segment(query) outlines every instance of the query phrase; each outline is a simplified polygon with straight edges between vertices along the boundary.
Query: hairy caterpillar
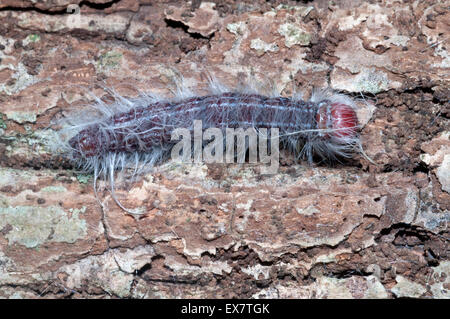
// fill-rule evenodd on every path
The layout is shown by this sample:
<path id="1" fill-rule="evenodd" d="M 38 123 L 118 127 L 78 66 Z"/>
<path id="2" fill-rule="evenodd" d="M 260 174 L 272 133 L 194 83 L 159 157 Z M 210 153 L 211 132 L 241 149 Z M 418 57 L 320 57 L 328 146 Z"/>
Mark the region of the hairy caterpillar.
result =
<path id="1" fill-rule="evenodd" d="M 311 164 L 314 155 L 326 160 L 335 160 L 340 157 L 350 157 L 360 144 L 358 133 L 358 123 L 355 102 L 349 97 L 327 91 L 315 91 L 309 101 L 305 101 L 296 95 L 290 98 L 281 97 L 274 94 L 266 96 L 253 90 L 231 90 L 211 80 L 209 94 L 198 96 L 183 86 L 178 86 L 178 95 L 170 100 L 147 94 L 135 99 L 127 99 L 114 93 L 115 102 L 107 105 L 99 99 L 93 109 L 95 113 L 90 116 L 75 116 L 66 120 L 65 127 L 61 131 L 61 145 L 65 156 L 81 169 L 94 173 L 94 188 L 96 192 L 96 181 L 100 176 L 109 181 L 112 195 L 117 204 L 128 213 L 136 213 L 123 207 L 114 195 L 114 174 L 117 169 L 134 168 L 133 176 L 167 158 L 176 141 L 171 141 L 171 132 L 177 128 L 187 128 L 192 131 L 194 120 L 202 120 L 204 129 L 215 127 L 224 130 L 228 128 L 278 128 L 280 133 L 280 145 L 294 154 L 297 159 L 306 158 Z"/>

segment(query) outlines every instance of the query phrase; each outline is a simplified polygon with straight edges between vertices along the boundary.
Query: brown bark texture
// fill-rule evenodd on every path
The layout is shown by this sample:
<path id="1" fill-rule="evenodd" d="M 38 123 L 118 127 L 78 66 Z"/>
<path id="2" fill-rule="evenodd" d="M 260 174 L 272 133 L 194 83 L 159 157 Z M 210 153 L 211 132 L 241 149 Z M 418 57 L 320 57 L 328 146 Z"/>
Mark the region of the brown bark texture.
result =
<path id="1" fill-rule="evenodd" d="M 450 298 L 449 224 L 450 193 L 449 89 L 450 69 L 450 2 L 434 0 L 417 1 L 377 0 L 257 1 L 103 0 L 0 0 L 0 298 L 400 298 Z M 94 196 L 92 175 L 82 174 L 47 147 L 57 134 L 53 122 L 94 102 L 94 96 L 111 101 L 111 88 L 125 97 L 135 97 L 141 92 L 154 92 L 168 97 L 173 93 L 175 77 L 182 75 L 193 91 L 204 92 L 209 73 L 231 88 L 250 81 L 272 84 L 282 97 L 300 91 L 308 98 L 313 88 L 331 88 L 357 99 L 362 146 L 375 165 L 357 153 L 352 159 L 334 165 L 298 163 L 287 153 L 282 153 L 277 175 L 262 175 L 259 165 L 213 164 L 181 165 L 168 161 L 133 183 L 118 179 L 116 193 L 123 206 L 147 210 L 144 218 L 135 218 L 121 211 L 112 198 L 105 181 L 100 181 L 98 199 Z"/>

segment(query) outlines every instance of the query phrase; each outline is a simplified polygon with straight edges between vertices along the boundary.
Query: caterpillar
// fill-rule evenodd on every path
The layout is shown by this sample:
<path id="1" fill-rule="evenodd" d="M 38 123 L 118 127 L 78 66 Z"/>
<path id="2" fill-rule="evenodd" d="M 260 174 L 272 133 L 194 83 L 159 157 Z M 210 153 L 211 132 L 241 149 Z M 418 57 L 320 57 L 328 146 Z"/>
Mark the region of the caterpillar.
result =
<path id="1" fill-rule="evenodd" d="M 177 141 L 171 141 L 171 133 L 176 128 L 186 128 L 192 132 L 194 120 L 201 120 L 205 129 L 214 127 L 224 130 L 228 128 L 279 128 L 280 146 L 293 153 L 297 159 L 306 159 L 309 163 L 313 162 L 315 156 L 324 160 L 331 161 L 350 157 L 358 148 L 362 151 L 359 139 L 355 102 L 350 97 L 327 90 L 315 90 L 308 101 L 304 101 L 298 94 L 288 98 L 274 94 L 264 95 L 253 89 L 237 89 L 231 90 L 214 80 L 210 79 L 209 92 L 204 95 L 197 95 L 183 85 L 178 86 L 175 98 L 163 98 L 150 94 L 142 94 L 139 98 L 127 99 L 113 92 L 115 102 L 109 105 L 97 98 L 97 102 L 91 110 L 83 111 L 83 115 L 72 115 L 66 119 L 60 133 L 59 149 L 67 159 L 83 170 L 94 174 L 94 188 L 96 195 L 96 183 L 99 177 L 109 181 L 112 196 L 118 205 L 125 211 L 132 214 L 137 213 L 125 208 L 117 199 L 114 193 L 114 181 L 115 171 L 130 167 L 134 168 L 132 177 L 168 158 L 171 150 Z"/>

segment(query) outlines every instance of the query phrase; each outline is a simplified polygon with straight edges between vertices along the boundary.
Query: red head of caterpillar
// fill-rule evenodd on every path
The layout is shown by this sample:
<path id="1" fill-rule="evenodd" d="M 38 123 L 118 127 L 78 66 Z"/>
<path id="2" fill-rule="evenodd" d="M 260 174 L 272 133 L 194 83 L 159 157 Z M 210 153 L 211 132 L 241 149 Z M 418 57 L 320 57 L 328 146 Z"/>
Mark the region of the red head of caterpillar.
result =
<path id="1" fill-rule="evenodd" d="M 325 133 L 322 135 L 325 137 L 334 138 L 338 140 L 342 140 L 355 138 L 357 133 L 358 121 L 356 113 L 353 107 L 342 103 L 337 103 L 321 102 L 316 116 L 317 125 L 319 129 L 323 129 Z"/>

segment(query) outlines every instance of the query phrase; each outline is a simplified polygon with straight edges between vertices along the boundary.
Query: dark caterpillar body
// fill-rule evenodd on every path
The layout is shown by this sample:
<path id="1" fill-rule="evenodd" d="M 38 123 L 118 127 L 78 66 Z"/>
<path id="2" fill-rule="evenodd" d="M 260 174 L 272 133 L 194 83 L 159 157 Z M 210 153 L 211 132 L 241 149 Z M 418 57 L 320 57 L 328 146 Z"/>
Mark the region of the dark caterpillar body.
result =
<path id="1" fill-rule="evenodd" d="M 175 143 L 171 140 L 171 132 L 176 128 L 187 128 L 193 131 L 193 120 L 202 120 L 204 129 L 212 127 L 223 128 L 246 128 L 250 127 L 261 128 L 280 128 L 281 141 L 295 149 L 301 141 L 307 148 L 318 150 L 320 155 L 326 155 L 325 144 L 336 145 L 338 150 L 352 142 L 356 137 L 357 119 L 355 111 L 352 106 L 343 103 L 324 100 L 317 102 L 299 100 L 281 97 L 268 97 L 256 94 L 247 94 L 227 92 L 221 94 L 193 97 L 174 102 L 161 101 L 138 107 L 115 114 L 101 123 L 89 125 L 68 141 L 73 151 L 73 158 L 103 156 L 109 153 L 130 153 L 137 152 L 144 153 L 149 152 L 156 147 L 167 150 Z M 306 149 L 309 159 L 313 150 Z"/>

